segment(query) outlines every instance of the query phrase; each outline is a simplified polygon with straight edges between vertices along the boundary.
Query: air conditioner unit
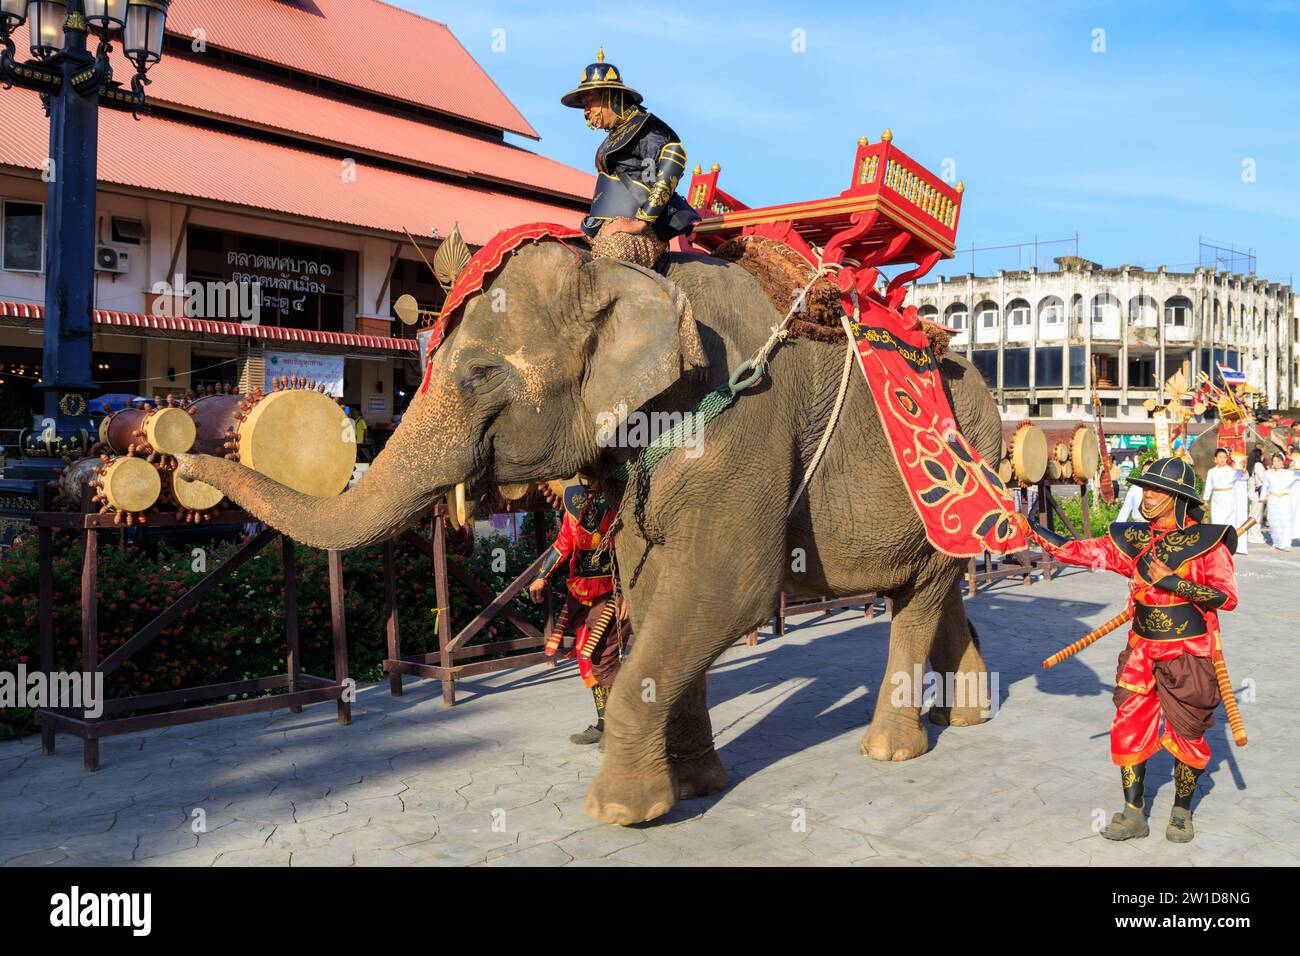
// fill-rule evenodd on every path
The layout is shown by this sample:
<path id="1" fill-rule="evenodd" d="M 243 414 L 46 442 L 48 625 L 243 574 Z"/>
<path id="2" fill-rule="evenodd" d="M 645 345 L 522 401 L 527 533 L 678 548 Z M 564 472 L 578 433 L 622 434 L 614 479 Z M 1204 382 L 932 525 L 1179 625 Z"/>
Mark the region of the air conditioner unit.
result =
<path id="1" fill-rule="evenodd" d="M 110 245 L 100 245 L 96 248 L 95 268 L 97 272 L 124 273 L 129 272 L 129 252 L 121 247 Z"/>

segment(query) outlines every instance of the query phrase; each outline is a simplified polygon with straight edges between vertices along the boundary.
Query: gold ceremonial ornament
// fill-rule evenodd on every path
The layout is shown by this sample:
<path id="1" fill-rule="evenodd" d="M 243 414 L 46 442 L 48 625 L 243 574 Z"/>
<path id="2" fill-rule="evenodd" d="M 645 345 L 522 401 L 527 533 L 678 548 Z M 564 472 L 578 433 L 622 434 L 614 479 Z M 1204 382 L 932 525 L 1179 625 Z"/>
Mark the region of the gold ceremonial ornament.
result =
<path id="1" fill-rule="evenodd" d="M 420 311 L 417 300 L 411 294 L 407 293 L 400 296 L 393 304 L 393 311 L 405 325 L 415 325 L 419 320 Z"/>

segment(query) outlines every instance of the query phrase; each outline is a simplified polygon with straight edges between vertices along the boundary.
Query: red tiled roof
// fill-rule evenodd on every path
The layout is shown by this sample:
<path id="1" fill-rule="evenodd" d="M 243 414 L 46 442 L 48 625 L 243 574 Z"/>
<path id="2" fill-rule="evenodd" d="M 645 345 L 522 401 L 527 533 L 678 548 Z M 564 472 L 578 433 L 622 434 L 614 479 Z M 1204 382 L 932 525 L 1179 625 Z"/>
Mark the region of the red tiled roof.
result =
<path id="1" fill-rule="evenodd" d="M 246 75 L 198 60 L 170 56 L 151 73 L 150 102 L 161 105 L 173 105 L 203 114 L 231 118 L 264 128 L 291 132 L 313 141 L 333 143 L 444 170 L 516 184 L 589 200 L 594 186 L 594 176 L 532 152 L 497 141 L 491 141 L 277 84 L 272 80 Z"/>
<path id="2" fill-rule="evenodd" d="M 94 322 L 99 325 L 152 329 L 156 330 L 233 336 L 254 339 L 335 345 L 355 348 L 418 353 L 417 342 L 413 339 L 330 332 L 181 317 L 171 317 L 98 310 L 94 311 Z M 0 317 L 43 319 L 43 306 L 0 301 Z"/>
<path id="3" fill-rule="evenodd" d="M 167 32 L 190 39 L 200 30 L 206 44 L 338 82 L 534 138 L 539 135 L 445 25 L 375 0 L 182 0 L 171 5 L 167 21 Z"/>
<path id="4" fill-rule="evenodd" d="M 524 222 L 549 221 L 575 226 L 583 215 L 581 211 L 469 185 L 439 182 L 358 162 L 345 178 L 345 167 L 339 159 L 155 117 L 137 122 L 128 114 L 112 110 L 100 110 L 98 177 L 102 181 L 160 193 L 253 208 L 400 234 L 405 226 L 416 236 L 429 236 L 433 226 L 446 236 L 456 222 L 466 242 L 480 246 L 505 227 Z M 39 170 L 48 151 L 48 135 L 37 95 L 17 88 L 0 96 L 1 164 Z"/>

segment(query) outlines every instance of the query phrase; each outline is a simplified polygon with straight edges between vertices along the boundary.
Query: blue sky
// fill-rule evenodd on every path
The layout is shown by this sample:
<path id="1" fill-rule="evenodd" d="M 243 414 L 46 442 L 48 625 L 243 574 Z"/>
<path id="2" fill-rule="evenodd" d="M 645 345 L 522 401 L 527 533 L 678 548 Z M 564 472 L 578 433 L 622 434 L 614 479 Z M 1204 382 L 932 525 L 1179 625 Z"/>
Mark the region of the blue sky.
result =
<path id="1" fill-rule="evenodd" d="M 938 173 L 947 159 L 967 186 L 958 240 L 962 248 L 1079 236 L 1079 254 L 1106 264 L 1195 264 L 1200 235 L 1256 249 L 1260 276 L 1300 278 L 1300 0 L 1240 2 L 817 3 L 723 2 L 524 3 L 481 0 L 473 5 L 400 0 L 398 4 L 447 24 L 542 135 L 542 141 L 514 140 L 567 163 L 588 169 L 600 138 L 558 102 L 602 43 L 607 57 L 681 135 L 693 164 L 722 164 L 722 187 L 750 205 L 831 196 L 846 187 L 857 137 L 892 128 L 895 144 Z M 977 254 L 977 272 L 1017 267 L 1017 250 Z M 969 271 L 969 254 L 941 268 L 950 274 Z M 793 50 L 796 29 L 804 32 L 806 52 Z"/>

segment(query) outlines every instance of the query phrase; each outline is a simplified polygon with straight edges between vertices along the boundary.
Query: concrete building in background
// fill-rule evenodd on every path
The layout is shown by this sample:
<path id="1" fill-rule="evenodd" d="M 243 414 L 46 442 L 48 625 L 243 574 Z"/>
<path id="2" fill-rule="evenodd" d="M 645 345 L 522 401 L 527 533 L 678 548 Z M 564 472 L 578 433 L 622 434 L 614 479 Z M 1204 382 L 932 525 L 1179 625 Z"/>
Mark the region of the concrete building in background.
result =
<path id="1" fill-rule="evenodd" d="M 1005 418 L 1077 419 L 1091 415 L 1094 383 L 1102 403 L 1103 417 L 1112 422 L 1150 423 L 1143 402 L 1160 398 L 1162 384 L 1186 362 L 1192 381 L 1200 370 L 1213 376 L 1217 360 L 1243 371 L 1271 408 L 1292 408 L 1300 388 L 1297 298 L 1291 286 L 1205 268 L 1186 274 L 1127 266 L 1109 269 L 1076 256 L 1055 259 L 1060 271 L 1000 271 L 995 275 L 957 277 L 915 284 L 907 300 L 925 318 L 959 329 L 951 347 L 971 358 L 993 389 Z"/>
<path id="2" fill-rule="evenodd" d="M 506 133 L 536 139 L 538 134 L 445 26 L 376 0 L 316 0 L 311 4 L 237 0 L 187 0 L 170 6 L 164 59 L 150 74 L 150 113 L 139 119 L 107 109 L 100 112 L 94 376 L 105 392 L 159 396 L 204 384 L 258 383 L 271 369 L 321 368 L 381 431 L 402 410 L 419 378 L 414 328 L 393 319 L 392 301 L 408 292 L 426 309 L 438 310 L 444 294 L 403 231 L 409 229 L 428 258 L 456 224 L 473 249 L 506 227 L 535 220 L 577 225 L 589 204 L 594 176 L 506 142 Z M 31 425 L 41 373 L 49 126 L 37 94 L 16 89 L 0 93 L 0 430 Z M 171 294 L 194 282 L 206 291 L 255 281 L 262 287 L 258 315 L 240 315 L 229 297 L 205 295 L 200 305 Z M 20 51 L 29 45 L 26 26 L 13 37 Z M 127 77 L 133 70 L 118 56 L 115 71 Z"/>

